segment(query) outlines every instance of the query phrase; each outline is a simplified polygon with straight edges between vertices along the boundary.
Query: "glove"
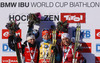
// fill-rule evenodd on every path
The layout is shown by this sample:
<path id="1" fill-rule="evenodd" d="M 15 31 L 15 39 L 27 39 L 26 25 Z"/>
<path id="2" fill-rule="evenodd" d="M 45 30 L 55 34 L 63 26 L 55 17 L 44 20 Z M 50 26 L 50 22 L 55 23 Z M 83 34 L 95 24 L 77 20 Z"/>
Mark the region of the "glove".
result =
<path id="1" fill-rule="evenodd" d="M 87 63 L 86 59 L 84 58 L 83 62 L 81 63 Z"/>
<path id="2" fill-rule="evenodd" d="M 34 33 L 36 40 L 39 36 L 39 31 L 35 29 L 33 31 L 33 35 Z"/>
<path id="3" fill-rule="evenodd" d="M 22 41 L 22 40 L 18 34 L 15 38 L 14 36 L 14 42 L 17 43 Z"/>
<path id="4" fill-rule="evenodd" d="M 31 28 L 27 34 L 27 36 L 34 35 L 35 35 L 36 40 L 39 36 L 39 31 L 35 29 L 31 30 Z"/>
<path id="5" fill-rule="evenodd" d="M 78 44 L 78 48 L 77 46 L 76 51 L 82 51 L 82 44 Z"/>
<path id="6" fill-rule="evenodd" d="M 54 51 L 55 55 L 57 53 L 57 49 L 56 46 L 52 46 L 52 48 L 50 48 Z"/>
<path id="7" fill-rule="evenodd" d="M 14 35 L 14 31 L 13 30 L 9 30 L 9 35 L 12 36 Z"/>

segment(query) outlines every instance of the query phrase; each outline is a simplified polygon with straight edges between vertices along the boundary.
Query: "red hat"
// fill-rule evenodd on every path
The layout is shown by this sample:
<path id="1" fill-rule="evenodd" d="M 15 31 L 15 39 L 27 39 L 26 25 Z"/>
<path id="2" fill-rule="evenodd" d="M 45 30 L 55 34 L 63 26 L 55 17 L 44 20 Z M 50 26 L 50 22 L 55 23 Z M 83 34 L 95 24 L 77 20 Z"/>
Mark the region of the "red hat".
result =
<path id="1" fill-rule="evenodd" d="M 42 36 L 47 34 L 50 35 L 50 34 L 49 30 L 43 30 L 42 32 Z"/>

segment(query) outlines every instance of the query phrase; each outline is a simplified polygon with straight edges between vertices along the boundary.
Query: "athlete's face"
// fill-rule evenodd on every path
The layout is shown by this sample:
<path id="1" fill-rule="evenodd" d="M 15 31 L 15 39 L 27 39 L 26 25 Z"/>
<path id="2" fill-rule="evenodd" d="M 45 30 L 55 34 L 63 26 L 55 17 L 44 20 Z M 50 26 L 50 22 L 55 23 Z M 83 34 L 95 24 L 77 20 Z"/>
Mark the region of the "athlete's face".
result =
<path id="1" fill-rule="evenodd" d="M 31 39 L 27 41 L 31 44 L 34 44 L 35 43 L 35 39 Z"/>
<path id="2" fill-rule="evenodd" d="M 68 38 L 64 38 L 63 37 L 62 42 L 64 45 L 68 45 L 70 42 Z"/>
<path id="3" fill-rule="evenodd" d="M 49 34 L 45 34 L 45 36 L 44 34 L 42 38 L 46 40 L 50 39 L 50 35 Z"/>

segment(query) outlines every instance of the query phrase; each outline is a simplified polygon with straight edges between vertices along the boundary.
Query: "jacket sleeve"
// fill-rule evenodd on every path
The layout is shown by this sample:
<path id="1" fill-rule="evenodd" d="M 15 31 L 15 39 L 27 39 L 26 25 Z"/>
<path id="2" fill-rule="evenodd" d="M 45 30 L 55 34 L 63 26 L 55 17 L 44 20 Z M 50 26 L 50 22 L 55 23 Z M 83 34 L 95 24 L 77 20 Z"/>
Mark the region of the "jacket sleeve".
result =
<path id="1" fill-rule="evenodd" d="M 22 53 L 24 57 L 24 55 L 25 49 L 27 41 L 25 41 L 24 44 L 20 45 L 22 46 Z"/>
<path id="2" fill-rule="evenodd" d="M 56 46 L 56 55 L 55 60 L 56 58 L 56 63 L 60 63 L 61 59 L 61 54 L 60 43 L 57 43 Z"/>
<path id="3" fill-rule="evenodd" d="M 14 52 L 15 50 L 15 45 L 13 41 L 14 40 L 14 36 L 9 36 L 8 39 L 8 45 Z"/>
<path id="4" fill-rule="evenodd" d="M 8 39 L 8 46 L 14 51 L 15 51 L 15 47 L 14 36 L 9 36 Z M 22 47 L 22 55 L 24 52 L 25 48 L 25 44 L 21 45 Z"/>
<path id="5" fill-rule="evenodd" d="M 75 55 L 77 60 L 77 62 L 82 63 L 86 63 L 86 60 L 81 53 L 77 51 Z"/>

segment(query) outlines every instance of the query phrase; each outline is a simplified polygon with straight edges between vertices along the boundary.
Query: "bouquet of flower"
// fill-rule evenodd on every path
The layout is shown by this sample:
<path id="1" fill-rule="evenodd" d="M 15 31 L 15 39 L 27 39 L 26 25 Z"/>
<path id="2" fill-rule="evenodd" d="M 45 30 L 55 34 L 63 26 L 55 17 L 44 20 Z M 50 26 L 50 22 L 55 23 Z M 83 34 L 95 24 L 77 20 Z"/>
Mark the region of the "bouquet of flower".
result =
<path id="1" fill-rule="evenodd" d="M 63 22 L 61 21 L 57 23 L 57 31 L 69 32 L 68 31 L 69 22 L 68 24 L 67 21 Z"/>
<path id="2" fill-rule="evenodd" d="M 14 33 L 20 29 L 19 26 L 20 23 L 17 24 L 16 21 L 9 21 L 11 22 L 7 23 L 5 27 L 10 30 L 9 31 L 10 33 L 10 31 Z"/>
<path id="3" fill-rule="evenodd" d="M 32 14 L 30 13 L 28 18 L 29 18 L 28 26 L 31 27 L 36 24 L 38 25 L 39 23 L 40 25 L 41 15 L 40 13 Z"/>

